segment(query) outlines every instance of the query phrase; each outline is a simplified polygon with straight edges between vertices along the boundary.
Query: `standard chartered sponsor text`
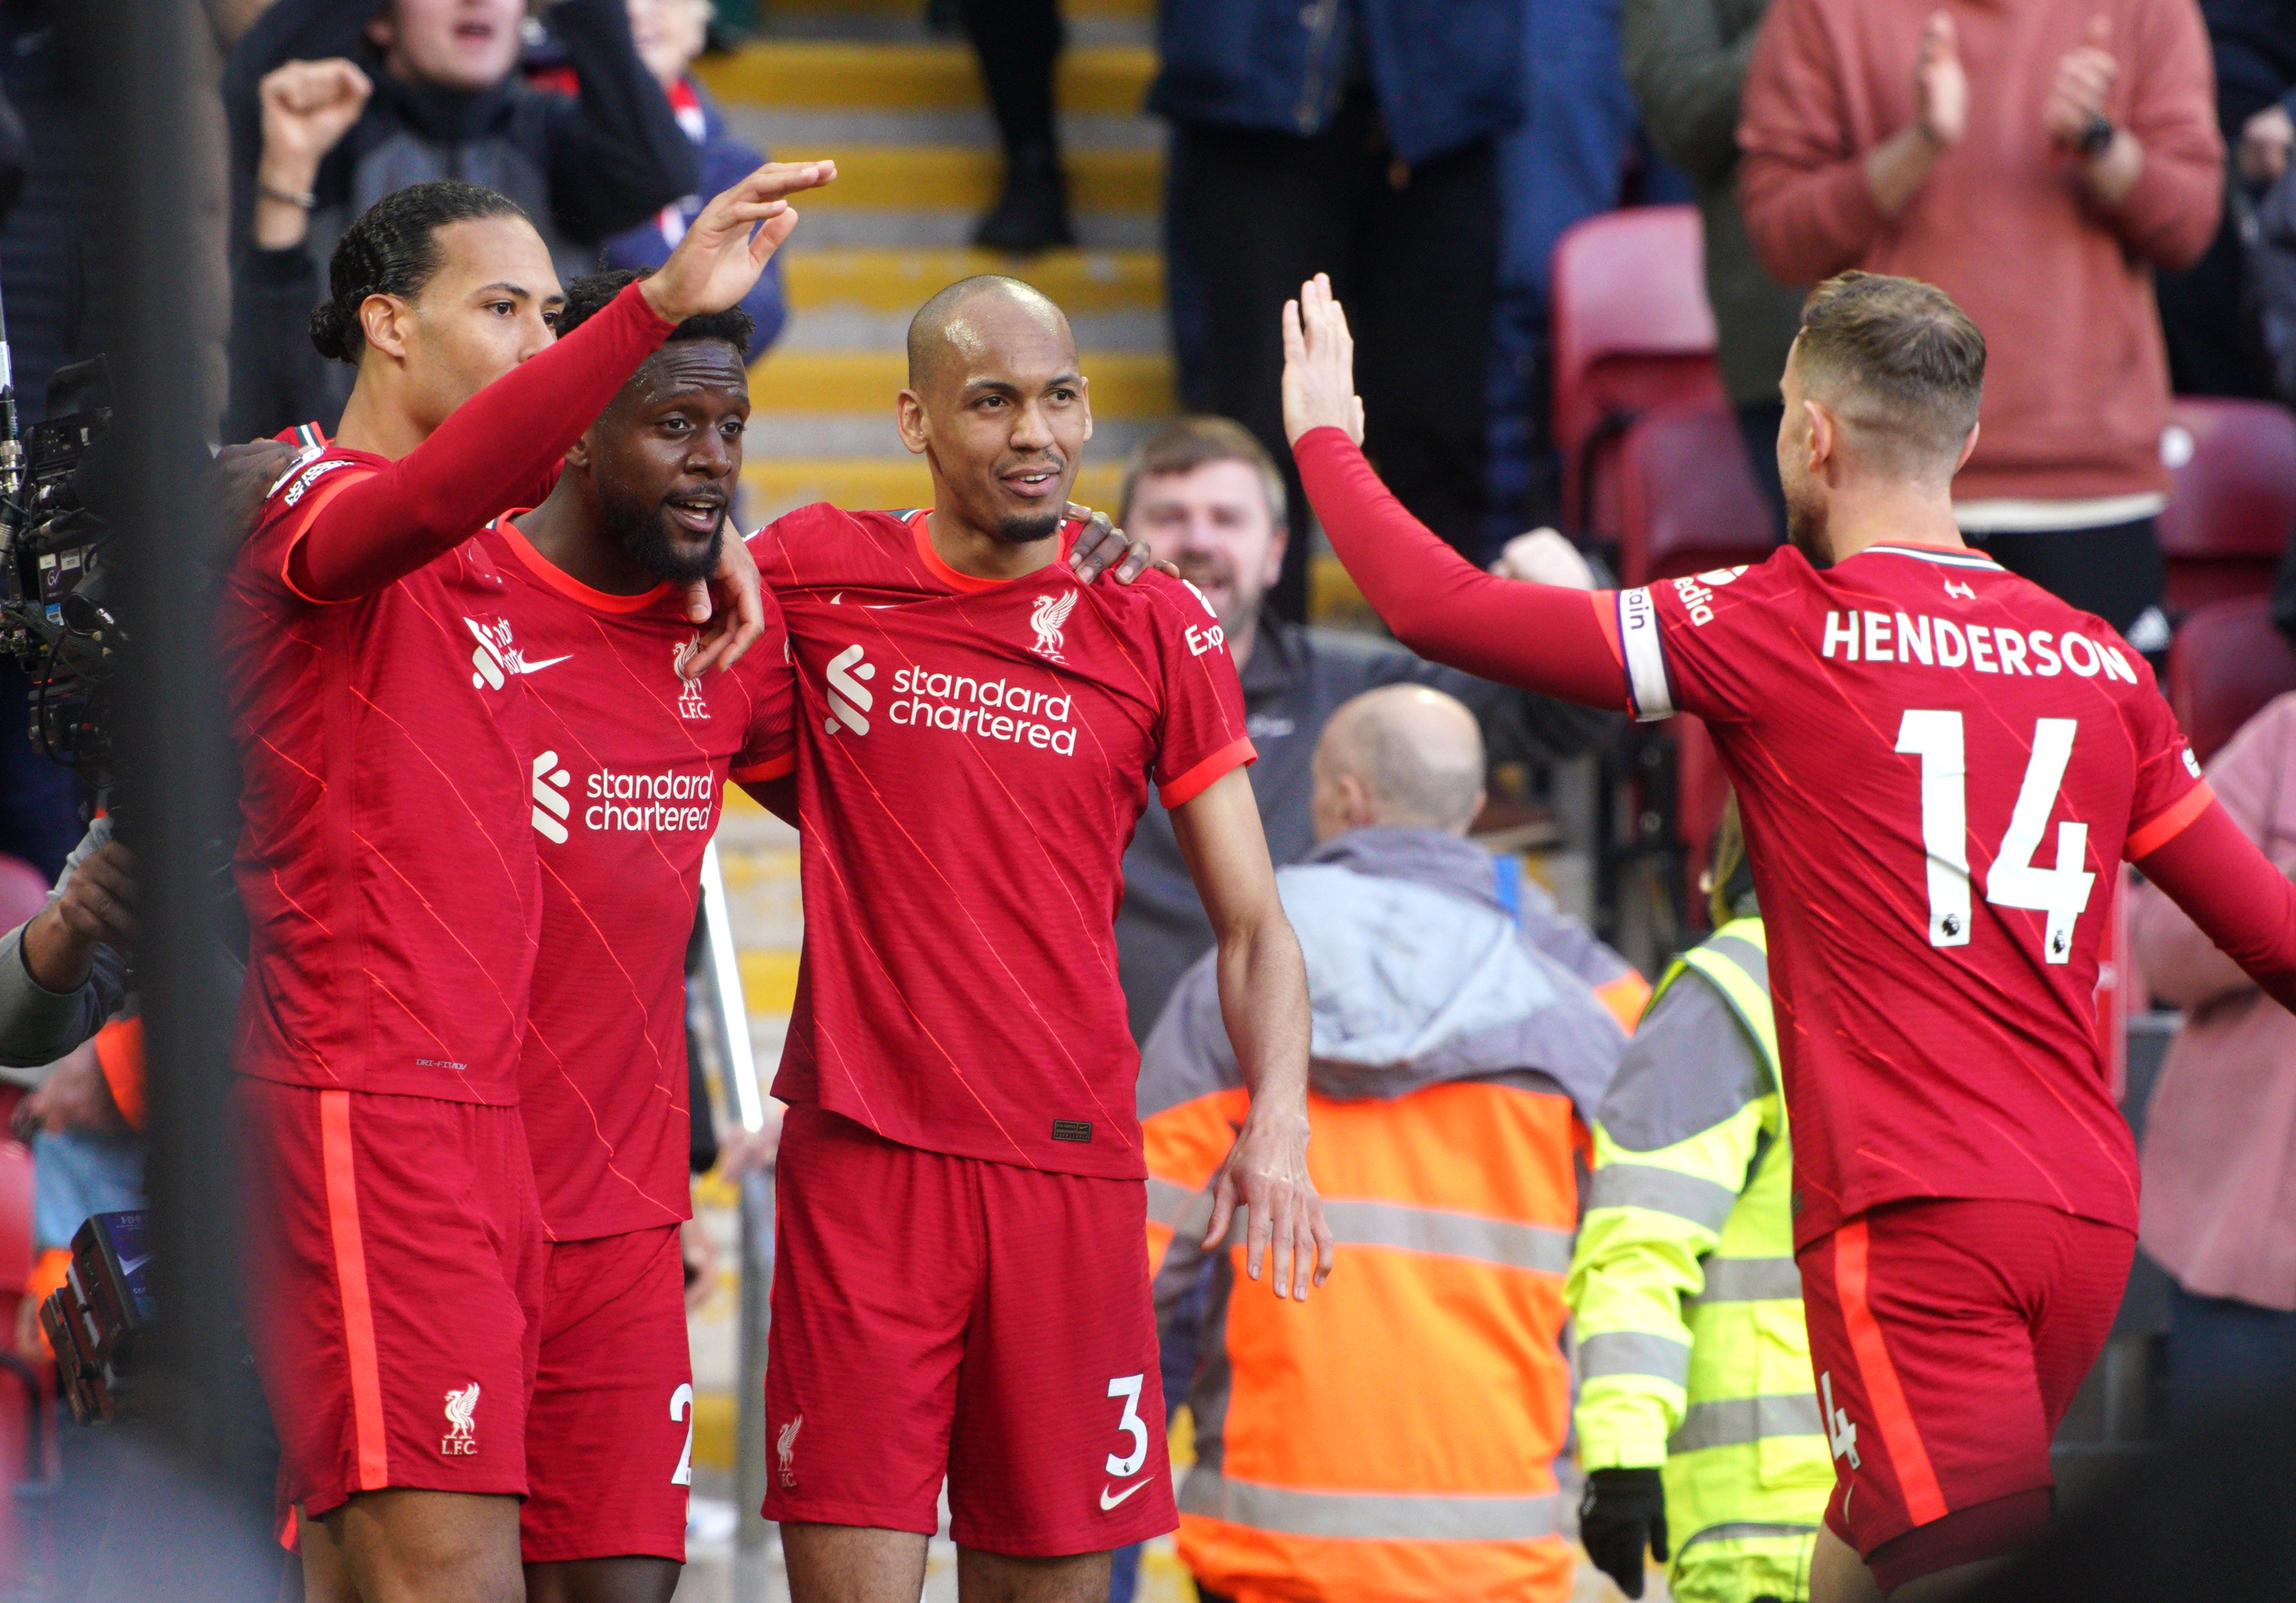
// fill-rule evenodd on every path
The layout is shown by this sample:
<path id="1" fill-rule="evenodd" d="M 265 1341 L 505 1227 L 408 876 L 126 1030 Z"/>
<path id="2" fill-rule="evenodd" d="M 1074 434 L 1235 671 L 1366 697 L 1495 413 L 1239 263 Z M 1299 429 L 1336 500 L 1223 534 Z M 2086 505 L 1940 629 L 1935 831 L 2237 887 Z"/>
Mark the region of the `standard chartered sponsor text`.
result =
<path id="1" fill-rule="evenodd" d="M 668 769 L 650 773 L 603 769 L 587 776 L 584 792 L 590 803 L 584 815 L 585 825 L 592 829 L 637 832 L 707 831 L 714 826 L 718 781 L 709 771 Z"/>
<path id="2" fill-rule="evenodd" d="M 1076 729 L 1070 724 L 1073 699 L 999 679 L 988 680 L 911 666 L 898 670 L 891 683 L 892 700 L 885 715 L 892 724 L 953 731 L 981 738 L 1029 745 L 1066 756 L 1075 752 Z"/>

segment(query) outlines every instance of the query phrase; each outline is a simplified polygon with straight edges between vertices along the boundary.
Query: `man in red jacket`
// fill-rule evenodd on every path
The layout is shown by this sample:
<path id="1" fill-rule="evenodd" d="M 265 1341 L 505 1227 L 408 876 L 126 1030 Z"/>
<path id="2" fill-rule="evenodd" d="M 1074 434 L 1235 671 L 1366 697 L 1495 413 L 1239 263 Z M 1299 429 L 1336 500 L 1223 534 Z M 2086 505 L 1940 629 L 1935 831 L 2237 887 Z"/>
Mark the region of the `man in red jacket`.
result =
<path id="1" fill-rule="evenodd" d="M 1778 0 L 1767 19 L 1745 80 L 1739 137 L 1741 206 L 1756 253 L 1783 283 L 1813 283 L 1853 267 L 1919 279 L 1942 287 L 1988 334 L 1990 347 L 1979 445 L 1953 487 L 1959 529 L 2005 567 L 2104 620 L 2143 653 L 2164 650 L 2163 564 L 2153 524 L 2168 488 L 2160 447 L 2169 387 L 2152 275 L 2190 266 L 2212 239 L 2220 209 L 2223 150 L 2214 119 L 2208 37 L 2191 0 L 2038 0 L 2010 5 L 1911 0 Z"/>

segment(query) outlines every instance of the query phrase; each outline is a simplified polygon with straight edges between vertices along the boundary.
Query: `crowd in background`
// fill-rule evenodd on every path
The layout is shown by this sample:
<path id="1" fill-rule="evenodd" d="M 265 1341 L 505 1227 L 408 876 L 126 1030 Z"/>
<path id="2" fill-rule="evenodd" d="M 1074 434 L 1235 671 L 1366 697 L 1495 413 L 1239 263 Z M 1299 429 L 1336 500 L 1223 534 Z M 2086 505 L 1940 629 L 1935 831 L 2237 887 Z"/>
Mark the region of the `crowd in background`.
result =
<path id="1" fill-rule="evenodd" d="M 1516 932 L 1421 977 L 1429 987 L 1479 974 L 1492 1024 L 1539 1044 L 1490 1058 L 1496 1037 L 1447 1038 L 1410 987 L 1328 1021 L 1317 995 L 1319 1075 L 1359 1049 L 1409 1083 L 1318 1083 L 1346 1107 L 1522 1070 L 1529 1113 L 1455 1105 L 1464 1128 L 1513 1120 L 1525 1145 L 1489 1151 L 1556 1188 L 1555 1229 L 1575 1221 L 1570 1125 L 1603 1122 L 1609 1084 L 1650 1086 L 1655 1047 L 1620 1066 L 1649 986 L 1623 959 L 1465 841 L 1490 761 L 1555 762 L 1605 745 L 1606 719 L 1430 666 L 1388 643 L 1305 628 L 1310 529 L 1282 429 L 1278 309 L 1309 273 L 1327 271 L 1353 325 L 1372 456 L 1404 505 L 1463 553 L 1518 576 L 1594 588 L 1602 574 L 1564 539 L 1516 538 L 1562 518 L 1549 399 L 1549 262 L 1568 227 L 1626 203 L 1695 202 L 1722 383 L 1780 537 L 1777 383 L 1806 285 L 1855 267 L 1937 283 L 1985 329 L 1990 358 L 1980 439 L 1956 488 L 1963 531 L 1999 562 L 2107 621 L 2156 661 L 2173 638 L 2157 522 L 2169 487 L 2161 446 L 2172 393 L 2296 400 L 2296 13 L 2272 0 L 2066 0 L 1939 9 L 1847 0 L 1162 0 L 1151 109 L 1168 124 L 1163 250 L 1184 421 L 1143 446 L 1127 474 L 1121 514 L 1206 592 L 1237 662 L 1262 760 L 1252 779 L 1315 978 L 1364 996 L 1400 982 L 1364 958 L 1373 931 Z M 319 358 L 307 330 L 343 227 L 381 194 L 433 177 L 470 177 L 516 199 L 545 234 L 562 275 L 660 264 L 706 198 L 760 159 L 736 139 L 690 69 L 712 39 L 704 0 L 212 0 L 207 250 L 175 270 L 211 358 L 210 416 L 226 442 L 335 420 L 351 373 Z M 2153 996 L 2188 1013 L 2151 1113 L 2144 1245 L 2177 1281 L 2172 1360 L 2184 1395 L 2296 1369 L 2296 1046 L 2285 1018 L 2164 902 L 2140 893 L 2130 940 Z M 62 0 L 0 4 L 0 276 L 26 423 L 41 417 L 50 374 L 103 349 L 111 263 L 95 243 L 103 145 Z M 1129 853 L 1119 935 L 1135 1033 L 1150 1045 L 1142 1111 L 1174 1135 L 1228 1091 L 1200 960 L 1211 941 L 1162 810 L 1152 804 Z M 1075 243 L 1052 90 L 1062 32 L 1053 0 L 964 0 L 953 14 L 980 49 L 1007 173 L 976 241 L 1019 258 Z M 141 1107 L 117 1037 L 26 1072 L 18 1129 L 39 1138 L 39 1246 L 62 1248 L 79 1218 L 136 1195 Z M 0 665 L 0 853 L 53 882 L 81 839 L 84 795 L 25 740 L 22 677 Z M 1736 1182 L 1751 1188 L 1764 1159 L 1759 1034 L 1726 975 L 1674 991 L 1675 1029 L 1736 1046 L 1743 1074 L 1669 1142 L 1742 1123 Z M 2280 862 L 2296 854 L 2296 701 L 2282 701 L 2215 760 L 2218 793 Z M 1203 1267 L 1184 1250 L 1159 1265 L 1171 1399 L 1223 1413 L 1247 1375 L 1196 1360 L 1207 1325 Z M 747 305 L 763 351 L 787 323 L 777 262 Z M 1349 1112 L 1318 1142 L 1440 1140 Z M 1759 944 L 1751 887 L 1719 884 L 1714 921 Z M 1569 1378 L 1516 1427 L 1560 1451 Z M 1561 1304 L 1531 1311 L 1508 1341 L 1553 1349 Z M 1301 1574 L 1337 1561 L 1303 1544 Z"/>

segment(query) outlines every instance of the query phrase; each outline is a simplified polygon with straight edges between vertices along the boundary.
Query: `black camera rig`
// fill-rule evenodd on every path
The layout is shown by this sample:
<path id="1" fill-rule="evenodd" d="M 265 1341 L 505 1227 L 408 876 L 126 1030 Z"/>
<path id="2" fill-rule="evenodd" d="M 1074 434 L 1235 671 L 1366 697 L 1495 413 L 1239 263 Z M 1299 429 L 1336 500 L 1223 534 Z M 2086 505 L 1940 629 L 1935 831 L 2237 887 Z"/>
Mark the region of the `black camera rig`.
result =
<path id="1" fill-rule="evenodd" d="M 56 1360 L 59 1380 L 75 1418 L 85 1424 L 135 1413 L 137 1346 L 152 1321 L 152 1303 L 148 1286 L 148 1215 L 142 1210 L 92 1214 L 75 1233 L 66 1282 L 42 1303 L 38 1314 Z"/>

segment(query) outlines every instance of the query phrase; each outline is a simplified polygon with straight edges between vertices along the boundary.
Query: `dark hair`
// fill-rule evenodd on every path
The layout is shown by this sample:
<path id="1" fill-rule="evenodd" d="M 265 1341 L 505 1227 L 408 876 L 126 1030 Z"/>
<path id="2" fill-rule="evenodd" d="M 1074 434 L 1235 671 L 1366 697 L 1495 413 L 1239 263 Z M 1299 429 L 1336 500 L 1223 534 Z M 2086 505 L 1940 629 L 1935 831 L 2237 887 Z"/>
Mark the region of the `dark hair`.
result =
<path id="1" fill-rule="evenodd" d="M 559 316 L 558 333 L 562 338 L 614 300 L 627 286 L 651 275 L 647 272 L 612 270 L 578 276 L 566 287 L 567 300 Z M 679 323 L 668 337 L 668 342 L 718 339 L 730 345 L 746 359 L 754 331 L 753 318 L 739 305 L 722 311 L 696 315 Z"/>
<path id="2" fill-rule="evenodd" d="M 1260 478 L 1272 522 L 1281 529 L 1288 522 L 1285 482 L 1272 456 L 1255 436 L 1234 421 L 1216 415 L 1191 415 L 1176 420 L 1141 441 L 1128 456 L 1119 493 L 1118 522 L 1128 522 L 1135 492 L 1143 478 L 1185 474 L 1210 463 L 1234 461 L 1252 468 Z"/>
<path id="3" fill-rule="evenodd" d="M 388 194 L 364 211 L 343 234 L 329 261 L 330 298 L 312 311 L 308 324 L 313 342 L 323 357 L 357 366 L 366 345 L 359 308 L 370 295 L 387 294 L 410 299 L 417 295 L 442 265 L 438 231 L 455 223 L 490 218 L 527 216 L 512 200 L 490 189 L 457 179 L 416 184 Z"/>
<path id="4" fill-rule="evenodd" d="M 1851 271 L 1823 282 L 1810 292 L 1801 310 L 1797 359 L 1814 387 L 1833 387 L 1841 395 L 1843 416 L 1882 447 L 1911 446 L 1926 456 L 1956 456 L 1977 422 L 1986 361 L 1986 340 L 1975 325 L 1942 290 L 1915 279 Z"/>

